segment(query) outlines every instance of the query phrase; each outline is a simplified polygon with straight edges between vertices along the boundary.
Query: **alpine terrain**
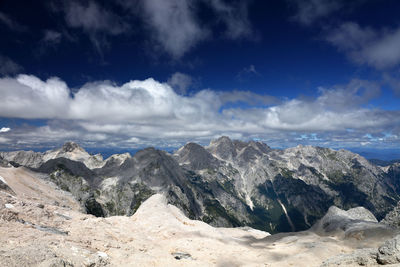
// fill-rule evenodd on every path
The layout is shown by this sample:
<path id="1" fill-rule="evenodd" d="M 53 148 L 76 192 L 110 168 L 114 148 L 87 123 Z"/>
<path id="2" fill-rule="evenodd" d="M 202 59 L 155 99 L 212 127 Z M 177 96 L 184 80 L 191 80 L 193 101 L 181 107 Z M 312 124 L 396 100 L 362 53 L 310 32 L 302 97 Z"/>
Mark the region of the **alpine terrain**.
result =
<path id="1" fill-rule="evenodd" d="M 100 217 L 106 217 L 118 215 L 133 215 L 144 201 L 153 195 L 159 193 L 163 194 L 169 203 L 176 206 L 189 218 L 203 221 L 213 226 L 224 227 L 250 227 L 271 233 L 307 230 L 328 212 L 331 205 L 345 210 L 359 206 L 365 207 L 379 220 L 387 220 L 400 198 L 400 166 L 396 163 L 386 167 L 378 167 L 359 155 L 349 151 L 307 146 L 299 146 L 282 150 L 273 149 L 261 142 L 232 140 L 225 136 L 213 141 L 205 147 L 195 143 L 188 143 L 172 154 L 153 148 L 147 148 L 138 152 L 133 156 L 126 154 L 113 155 L 104 160 L 100 155 L 90 155 L 76 143 L 68 142 L 62 148 L 41 153 L 30 151 L 0 152 L 0 157 L 14 166 L 23 166 L 35 172 L 45 175 L 62 190 L 70 192 L 79 203 L 84 212 Z"/>

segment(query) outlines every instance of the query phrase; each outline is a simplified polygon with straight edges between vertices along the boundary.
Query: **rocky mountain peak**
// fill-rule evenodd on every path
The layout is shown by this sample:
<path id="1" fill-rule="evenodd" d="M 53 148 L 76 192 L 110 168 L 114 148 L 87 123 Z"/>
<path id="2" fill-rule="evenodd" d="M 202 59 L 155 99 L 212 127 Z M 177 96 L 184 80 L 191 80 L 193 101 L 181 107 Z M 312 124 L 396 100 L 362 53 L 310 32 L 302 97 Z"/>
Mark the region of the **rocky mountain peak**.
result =
<path id="1" fill-rule="evenodd" d="M 76 143 L 71 141 L 70 141 L 68 142 L 67 142 L 62 146 L 61 151 L 64 152 L 74 152 L 76 150 L 83 151 L 85 150 Z"/>
<path id="2" fill-rule="evenodd" d="M 257 141 L 253 141 L 253 140 L 249 142 L 249 145 L 253 146 L 255 148 L 261 152 L 265 154 L 266 153 L 270 152 L 271 150 L 271 148 L 266 144 L 262 142 Z"/>
<path id="3" fill-rule="evenodd" d="M 200 169 L 204 169 L 213 166 L 217 163 L 217 159 L 212 156 L 205 148 L 198 144 L 190 142 L 178 150 L 174 155 L 177 160 L 180 164 L 184 164 L 188 165 L 193 169 L 197 170 Z"/>
<path id="4" fill-rule="evenodd" d="M 222 136 L 216 139 L 212 140 L 211 140 L 210 144 L 221 143 L 232 143 L 232 140 L 227 136 Z"/>
<path id="5" fill-rule="evenodd" d="M 190 154 L 195 154 L 199 153 L 203 154 L 206 153 L 210 154 L 200 145 L 192 142 L 189 142 L 179 149 L 175 154 L 181 156 L 181 157 Z"/>
<path id="6" fill-rule="evenodd" d="M 223 136 L 219 138 L 211 141 L 209 146 L 207 148 L 208 151 L 219 158 L 226 160 L 229 160 L 233 158 L 237 155 L 236 149 L 234 144 L 230 138 L 226 136 Z"/>

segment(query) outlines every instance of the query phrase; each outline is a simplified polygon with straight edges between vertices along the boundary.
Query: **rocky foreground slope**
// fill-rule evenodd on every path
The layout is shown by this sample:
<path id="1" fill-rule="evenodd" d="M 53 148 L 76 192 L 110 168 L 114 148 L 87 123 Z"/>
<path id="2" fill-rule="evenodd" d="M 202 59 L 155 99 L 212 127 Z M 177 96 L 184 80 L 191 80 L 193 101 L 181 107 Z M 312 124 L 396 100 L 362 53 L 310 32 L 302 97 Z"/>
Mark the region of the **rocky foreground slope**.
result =
<path id="1" fill-rule="evenodd" d="M 211 225 L 229 227 L 248 226 L 273 233 L 304 230 L 310 227 L 327 212 L 331 205 L 344 209 L 362 206 L 368 209 L 380 220 L 393 210 L 400 198 L 400 166 L 395 164 L 387 167 L 376 166 L 359 155 L 349 151 L 307 146 L 299 146 L 283 150 L 272 149 L 262 142 L 230 140 L 227 136 L 213 141 L 206 147 L 190 142 L 172 154 L 152 148 L 141 150 L 133 156 L 128 154 L 114 155 L 104 161 L 100 155 L 90 155 L 77 144 L 69 142 L 61 148 L 42 153 L 29 151 L 0 152 L 0 157 L 14 166 L 25 166 L 35 171 L 48 175 L 52 181 L 62 189 L 71 193 L 86 212 L 101 217 L 117 215 L 132 215 L 144 200 L 157 193 L 165 195 L 169 203 L 178 207 L 191 219 L 201 220 Z"/>
<path id="2" fill-rule="evenodd" d="M 13 193 L 0 189 L 0 266 L 189 266 L 339 266 L 377 266 L 381 264 L 399 263 L 400 253 L 398 231 L 377 221 L 373 214 L 364 208 L 356 208 L 345 211 L 332 206 L 326 215 L 308 231 L 270 235 L 265 232 L 249 228 L 215 228 L 203 222 L 187 218 L 181 210 L 169 204 L 165 195 L 155 194 L 145 201 L 133 216 L 116 216 L 105 218 L 96 217 L 81 212 L 81 206 L 70 193 L 62 190 L 47 177 L 22 167 L 0 167 L 1 182 L 9 187 Z"/>

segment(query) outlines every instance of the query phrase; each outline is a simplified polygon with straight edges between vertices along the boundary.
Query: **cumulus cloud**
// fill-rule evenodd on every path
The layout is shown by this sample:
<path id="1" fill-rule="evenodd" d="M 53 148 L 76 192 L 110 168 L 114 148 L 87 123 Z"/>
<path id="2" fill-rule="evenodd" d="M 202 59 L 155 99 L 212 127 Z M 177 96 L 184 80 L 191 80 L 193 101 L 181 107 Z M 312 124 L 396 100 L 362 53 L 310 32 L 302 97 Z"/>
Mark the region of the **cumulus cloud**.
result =
<path id="1" fill-rule="evenodd" d="M 345 1 L 339 0 L 340 1 L 324 0 L 289 0 L 289 3 L 293 4 L 296 9 L 296 15 L 292 18 L 304 25 L 310 25 L 317 20 L 327 16 L 337 11 L 343 7 Z"/>
<path id="2" fill-rule="evenodd" d="M 29 119 L 34 118 L 62 118 L 67 112 L 70 99 L 69 98 L 69 91 L 65 83 L 57 78 L 53 78 L 49 79 L 45 82 L 34 76 L 24 75 L 18 75 L 17 78 L 4 78 L 0 79 L 0 91 L 2 96 L 0 110 L 1 117 L 8 117 L 25 118 Z"/>
<path id="3" fill-rule="evenodd" d="M 400 28 L 378 30 L 368 27 L 362 27 L 356 23 L 352 22 L 347 22 L 342 24 L 337 28 L 333 30 L 327 35 L 326 40 L 336 47 L 341 51 L 345 52 L 351 60 L 359 64 L 365 64 L 378 69 L 385 69 L 398 66 L 400 62 Z"/>
<path id="4" fill-rule="evenodd" d="M 175 72 L 177 73 L 172 74 L 170 78 L 168 79 L 167 83 L 179 94 L 185 95 L 189 87 L 193 84 L 193 80 L 191 76 L 180 72 Z"/>
<path id="5" fill-rule="evenodd" d="M 18 64 L 12 60 L 8 57 L 4 56 L 0 54 L 0 75 L 5 75 L 14 74 L 20 72 L 23 68 Z"/>
<path id="6" fill-rule="evenodd" d="M 3 127 L 1 128 L 0 129 L 0 133 L 3 133 L 8 132 L 12 129 L 7 127 Z"/>
<path id="7" fill-rule="evenodd" d="M 143 81 L 135 80 L 119 86 L 109 81 L 101 81 L 85 84 L 72 95 L 67 85 L 61 79 L 53 78 L 43 81 L 34 76 L 20 75 L 15 78 L 0 78 L 0 92 L 2 96 L 0 108 L 0 117 L 49 120 L 46 126 L 28 128 L 15 128 L 7 134 L 7 138 L 16 142 L 40 143 L 47 142 L 56 142 L 65 139 L 119 146 L 132 146 L 134 141 L 138 145 L 177 145 L 189 140 L 202 142 L 223 134 L 238 138 L 253 138 L 266 139 L 270 142 L 291 142 L 301 134 L 309 134 L 314 133 L 316 138 L 310 139 L 310 142 L 371 142 L 363 137 L 367 133 L 375 135 L 389 132 L 392 136 L 400 136 L 400 110 L 388 111 L 375 108 L 366 108 L 367 104 L 380 93 L 380 88 L 376 83 L 360 80 L 353 80 L 345 85 L 319 89 L 319 95 L 313 99 L 291 99 L 280 101 L 273 97 L 245 91 L 220 92 L 207 89 L 188 96 L 177 94 L 168 84 L 149 79 Z M 396 137 L 392 144 L 400 141 Z"/>

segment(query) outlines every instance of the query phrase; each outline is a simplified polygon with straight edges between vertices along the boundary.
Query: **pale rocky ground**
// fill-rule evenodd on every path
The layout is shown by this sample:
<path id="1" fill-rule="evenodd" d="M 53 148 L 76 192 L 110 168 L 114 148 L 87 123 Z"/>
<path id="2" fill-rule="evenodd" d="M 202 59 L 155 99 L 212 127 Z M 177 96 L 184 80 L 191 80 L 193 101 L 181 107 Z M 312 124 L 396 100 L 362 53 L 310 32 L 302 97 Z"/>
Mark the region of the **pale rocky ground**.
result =
<path id="1" fill-rule="evenodd" d="M 0 266 L 320 266 L 325 261 L 325 266 L 360 266 L 352 260 L 337 258 L 326 260 L 342 253 L 351 253 L 360 248 L 378 248 L 389 236 L 370 236 L 362 234 L 345 235 L 334 232 L 329 234 L 321 233 L 321 228 L 302 232 L 272 235 L 265 232 L 247 228 L 214 228 L 203 222 L 187 219 L 179 209 L 166 203 L 165 197 L 159 194 L 154 195 L 144 202 L 132 217 L 118 216 L 106 218 L 98 218 L 81 212 L 79 204 L 70 194 L 59 189 L 44 177 L 21 166 L 20 168 L 0 168 L 0 175 L 16 195 L 0 191 Z M 366 265 L 376 265 L 376 261 L 369 261 Z"/>

